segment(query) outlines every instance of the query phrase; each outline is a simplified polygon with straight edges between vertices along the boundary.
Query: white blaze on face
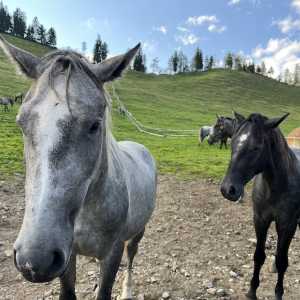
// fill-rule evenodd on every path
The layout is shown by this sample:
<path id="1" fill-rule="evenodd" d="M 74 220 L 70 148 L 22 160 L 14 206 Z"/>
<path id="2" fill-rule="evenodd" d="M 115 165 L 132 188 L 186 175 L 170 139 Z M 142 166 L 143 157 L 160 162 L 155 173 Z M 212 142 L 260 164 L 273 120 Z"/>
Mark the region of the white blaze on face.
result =
<path id="1" fill-rule="evenodd" d="M 249 133 L 247 134 L 243 134 L 240 138 L 240 142 L 241 142 L 245 141 L 248 137 Z"/>
<path id="2" fill-rule="evenodd" d="M 239 150 L 241 146 L 242 148 L 243 142 L 245 142 L 250 135 L 250 134 L 248 131 L 247 134 L 243 134 L 241 135 L 239 141 L 240 139 L 240 141 L 236 150 L 236 152 L 234 156 L 235 158 Z"/>

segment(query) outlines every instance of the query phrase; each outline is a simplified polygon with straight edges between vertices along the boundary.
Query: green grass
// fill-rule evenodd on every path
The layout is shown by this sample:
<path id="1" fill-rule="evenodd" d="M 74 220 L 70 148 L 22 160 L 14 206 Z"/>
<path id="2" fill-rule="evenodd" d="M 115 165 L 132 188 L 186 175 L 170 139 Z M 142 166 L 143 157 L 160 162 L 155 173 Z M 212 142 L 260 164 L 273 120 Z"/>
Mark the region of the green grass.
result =
<path id="1" fill-rule="evenodd" d="M 300 125 L 299 104 L 300 89 L 257 74 L 253 74 L 225 69 L 215 69 L 207 72 L 172 75 L 161 75 L 145 74 L 133 71 L 128 71 L 123 78 L 114 83 L 116 91 L 126 108 L 139 121 L 144 125 L 158 128 L 184 130 L 198 130 L 205 125 L 214 125 L 216 118 L 216 113 L 226 116 L 232 116 L 231 107 L 245 116 L 255 112 L 259 112 L 269 117 L 276 117 L 290 111 L 291 115 L 280 125 L 285 136 Z M 224 176 L 230 157 L 230 147 L 221 150 L 213 146 L 208 146 L 205 139 L 203 147 L 197 147 L 199 141 L 198 137 L 158 137 L 141 133 L 127 117 L 118 115 L 117 109 L 119 105 L 113 95 L 110 84 L 105 84 L 113 101 L 113 132 L 117 140 L 132 140 L 143 144 L 152 152 L 160 173 L 176 174 L 183 178 L 191 179 L 197 177 L 220 178 Z M 23 144 L 21 132 L 15 122 L 19 104 L 10 109 L 10 114 L 4 114 L 4 110 L 0 110 L 0 173 L 10 177 L 14 172 L 24 173 L 23 169 L 22 154 Z M 0 62 L 0 94 L 12 98 L 20 91 L 26 93 L 34 81 L 17 76 L 13 66 L 0 49 L 0 56 L 5 57 Z M 2 35 L 13 44 L 40 57 L 47 53 L 51 48 L 10 36 Z"/>

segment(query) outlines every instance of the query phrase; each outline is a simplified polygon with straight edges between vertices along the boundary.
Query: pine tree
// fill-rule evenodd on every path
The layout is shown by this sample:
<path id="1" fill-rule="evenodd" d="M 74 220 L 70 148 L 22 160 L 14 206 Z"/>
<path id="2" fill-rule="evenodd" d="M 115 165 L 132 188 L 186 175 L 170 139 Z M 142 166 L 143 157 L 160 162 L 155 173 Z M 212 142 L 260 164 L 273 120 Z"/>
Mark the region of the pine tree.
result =
<path id="1" fill-rule="evenodd" d="M 288 68 L 286 68 L 284 75 L 284 81 L 285 83 L 289 83 L 290 72 Z"/>
<path id="2" fill-rule="evenodd" d="M 5 8 L 3 4 L 3 1 L 1 1 L 0 4 L 0 32 L 11 32 L 12 30 L 12 24 L 11 17 L 7 10 Z"/>
<path id="3" fill-rule="evenodd" d="M 173 72 L 176 73 L 178 68 L 179 59 L 178 56 L 177 51 L 175 51 L 173 56 L 172 57 L 172 62 Z"/>
<path id="4" fill-rule="evenodd" d="M 209 66 L 209 59 L 207 55 L 206 55 L 205 59 L 205 63 L 204 68 L 206 70 L 208 70 Z"/>
<path id="5" fill-rule="evenodd" d="M 41 24 L 38 28 L 37 33 L 37 41 L 42 44 L 46 44 L 47 42 L 47 38 L 46 31 L 45 27 Z"/>
<path id="6" fill-rule="evenodd" d="M 152 68 L 152 72 L 154 73 L 158 71 L 159 69 L 158 63 L 159 63 L 158 57 L 157 57 L 155 58 L 154 58 L 152 63 L 150 64 L 150 68 Z"/>
<path id="7" fill-rule="evenodd" d="M 106 42 L 103 42 L 100 52 L 101 57 L 101 61 L 105 60 L 107 58 L 108 54 L 108 46 Z"/>
<path id="8" fill-rule="evenodd" d="M 136 72 L 137 71 L 145 73 L 146 71 L 146 65 L 145 67 L 146 61 L 146 56 L 143 54 L 142 47 L 140 47 L 135 57 L 133 65 L 133 68 Z"/>
<path id="9" fill-rule="evenodd" d="M 101 62 L 101 51 L 102 41 L 100 35 L 98 34 L 94 47 L 93 54 L 93 59 L 94 63 L 97 63 Z"/>
<path id="10" fill-rule="evenodd" d="M 94 63 L 98 63 L 106 59 L 108 54 L 108 46 L 106 42 L 102 42 L 100 35 L 98 34 L 94 47 L 93 54 L 93 59 Z"/>
<path id="11" fill-rule="evenodd" d="M 264 62 L 264 60 L 261 64 L 261 73 L 264 75 L 266 72 L 266 66 Z"/>
<path id="12" fill-rule="evenodd" d="M 299 75 L 300 69 L 299 64 L 296 64 L 294 74 L 293 84 L 296 86 L 300 85 L 300 75 L 299 77 L 300 73 Z"/>
<path id="13" fill-rule="evenodd" d="M 202 52 L 199 48 L 198 46 L 196 49 L 196 51 L 194 57 L 192 59 L 191 65 L 191 69 L 194 69 L 196 71 L 202 70 L 203 68 L 203 56 Z"/>
<path id="14" fill-rule="evenodd" d="M 51 27 L 48 32 L 47 35 L 47 44 L 50 46 L 55 47 L 57 42 L 56 39 L 56 33 L 54 29 L 54 28 Z"/>
<path id="15" fill-rule="evenodd" d="M 34 31 L 32 26 L 30 24 L 27 28 L 26 35 L 26 39 L 30 40 L 34 40 Z"/>
<path id="16" fill-rule="evenodd" d="M 211 70 L 214 64 L 214 60 L 213 55 L 211 55 L 208 62 L 208 70 Z"/>
<path id="17" fill-rule="evenodd" d="M 234 55 L 233 53 L 228 52 L 225 57 L 224 59 L 225 63 L 225 68 L 226 66 L 231 69 L 232 69 L 233 65 Z"/>
<path id="18" fill-rule="evenodd" d="M 26 20 L 25 13 L 24 13 L 19 9 L 21 8 L 17 8 L 13 14 L 13 29 L 12 33 L 17 36 L 24 37 L 26 32 Z"/>
<path id="19" fill-rule="evenodd" d="M 34 17 L 33 21 L 32 22 L 32 26 L 31 24 L 33 31 L 33 39 L 36 41 L 38 41 L 38 29 L 40 25 L 40 24 L 37 17 Z"/>
<path id="20" fill-rule="evenodd" d="M 81 46 L 82 53 L 84 56 L 87 49 L 87 44 L 84 40 L 84 42 L 82 42 L 82 48 Z"/>

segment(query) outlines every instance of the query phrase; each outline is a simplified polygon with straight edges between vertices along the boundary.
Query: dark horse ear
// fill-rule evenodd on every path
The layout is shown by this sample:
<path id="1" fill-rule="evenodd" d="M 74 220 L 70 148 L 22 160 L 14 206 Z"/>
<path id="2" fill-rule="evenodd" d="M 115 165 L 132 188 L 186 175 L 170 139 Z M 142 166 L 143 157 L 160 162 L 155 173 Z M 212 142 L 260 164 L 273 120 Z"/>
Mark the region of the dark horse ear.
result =
<path id="1" fill-rule="evenodd" d="M 108 81 L 112 81 L 121 76 L 123 74 L 122 73 L 129 64 L 134 57 L 138 50 L 140 46 L 139 42 L 134 48 L 130 50 L 126 53 L 115 57 L 109 58 L 101 62 L 96 65 L 94 65 L 93 70 L 96 75 L 101 82 L 104 83 Z"/>
<path id="2" fill-rule="evenodd" d="M 12 45 L 0 36 L 0 45 L 3 49 L 4 51 L 14 63 L 17 69 L 20 74 L 30 78 L 37 78 L 38 74 L 38 70 L 44 65 L 44 62 L 35 56 L 27 52 Z"/>
<path id="3" fill-rule="evenodd" d="M 278 127 L 280 123 L 286 119 L 290 113 L 285 114 L 284 116 L 271 119 L 265 121 L 264 123 L 267 127 L 269 129 Z"/>
<path id="4" fill-rule="evenodd" d="M 239 123 L 242 123 L 245 119 L 246 118 L 232 109 L 232 112 Z"/>

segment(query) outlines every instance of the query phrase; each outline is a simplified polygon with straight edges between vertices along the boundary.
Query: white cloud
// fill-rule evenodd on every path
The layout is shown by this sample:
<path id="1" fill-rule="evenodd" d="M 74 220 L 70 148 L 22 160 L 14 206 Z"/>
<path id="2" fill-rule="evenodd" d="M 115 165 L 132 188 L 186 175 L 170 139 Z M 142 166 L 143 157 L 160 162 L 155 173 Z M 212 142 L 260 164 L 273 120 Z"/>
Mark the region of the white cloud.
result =
<path id="1" fill-rule="evenodd" d="M 200 25 L 205 22 L 217 23 L 218 21 L 218 20 L 215 15 L 207 16 L 209 15 L 202 15 L 204 16 L 194 17 L 189 17 L 187 21 L 185 22 L 189 25 L 196 25 L 194 26 Z"/>
<path id="2" fill-rule="evenodd" d="M 293 0 L 291 4 L 292 7 L 295 8 L 296 12 L 300 15 L 300 0 Z"/>
<path id="3" fill-rule="evenodd" d="M 177 27 L 177 29 L 183 32 L 191 32 L 191 30 L 186 28 L 181 27 Z"/>
<path id="4" fill-rule="evenodd" d="M 300 51 L 300 41 L 293 41 L 288 38 L 282 39 L 270 39 L 267 46 L 264 48 L 260 45 L 253 50 L 251 54 L 246 57 L 251 60 L 252 60 L 257 64 L 261 64 L 262 61 L 264 61 L 266 65 L 267 69 L 268 69 L 272 66 L 274 70 L 274 78 L 278 77 L 279 74 L 284 72 L 287 68 L 292 72 L 294 72 L 295 66 L 297 63 L 300 64 L 300 57 L 299 59 Z"/>
<path id="5" fill-rule="evenodd" d="M 212 32 L 216 32 L 221 33 L 225 31 L 226 30 L 226 26 L 217 27 L 215 24 L 210 24 L 208 28 L 209 31 Z"/>
<path id="6" fill-rule="evenodd" d="M 217 27 L 216 26 L 215 24 L 210 24 L 208 28 L 208 29 L 210 32 L 215 31 Z"/>
<path id="7" fill-rule="evenodd" d="M 199 38 L 194 34 L 190 32 L 186 32 L 188 33 L 185 33 L 181 35 L 175 35 L 175 40 L 183 43 L 183 45 L 194 44 L 198 41 Z"/>
<path id="8" fill-rule="evenodd" d="M 163 26 L 159 27 L 156 27 L 158 28 L 153 27 L 153 30 L 155 30 L 163 32 L 165 35 L 167 31 L 165 27 Z"/>
<path id="9" fill-rule="evenodd" d="M 290 32 L 294 30 L 300 30 L 300 20 L 295 20 L 294 22 L 291 16 L 288 16 L 286 19 L 282 20 L 277 20 L 273 21 L 271 25 L 278 25 L 278 26 L 282 33 L 288 34 Z"/>
<path id="10" fill-rule="evenodd" d="M 255 5 L 260 6 L 261 2 L 260 0 L 251 0 L 252 4 Z"/>
<path id="11" fill-rule="evenodd" d="M 144 42 L 143 45 L 143 50 L 151 52 L 155 51 L 158 44 L 157 42 L 153 41 L 146 41 L 148 42 Z"/>
<path id="12" fill-rule="evenodd" d="M 237 4 L 242 0 L 232 0 L 227 4 L 229 5 L 233 5 Z"/>
<path id="13" fill-rule="evenodd" d="M 79 25 L 81 27 L 85 27 L 89 29 L 92 29 L 100 24 L 100 23 L 101 22 L 96 19 L 92 17 L 83 22 L 80 22 Z M 105 25 L 107 25 L 107 21 L 106 20 L 104 21 Z"/>

